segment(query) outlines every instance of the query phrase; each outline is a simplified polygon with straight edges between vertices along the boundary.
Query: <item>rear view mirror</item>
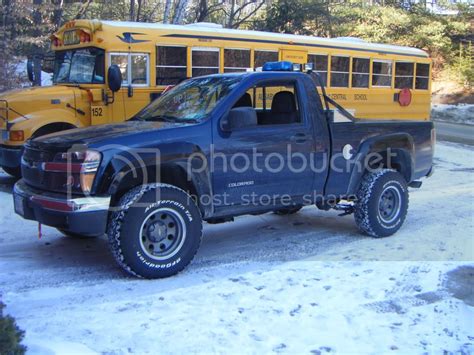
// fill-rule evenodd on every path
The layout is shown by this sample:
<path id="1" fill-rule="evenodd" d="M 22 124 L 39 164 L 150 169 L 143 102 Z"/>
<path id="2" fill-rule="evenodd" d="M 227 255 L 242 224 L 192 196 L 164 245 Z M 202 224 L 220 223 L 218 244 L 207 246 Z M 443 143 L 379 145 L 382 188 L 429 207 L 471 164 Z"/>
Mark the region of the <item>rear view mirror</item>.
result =
<path id="1" fill-rule="evenodd" d="M 121 88 L 122 84 L 122 74 L 119 67 L 116 65 L 111 65 L 108 69 L 107 77 L 108 85 L 109 89 L 113 92 L 117 92 Z"/>

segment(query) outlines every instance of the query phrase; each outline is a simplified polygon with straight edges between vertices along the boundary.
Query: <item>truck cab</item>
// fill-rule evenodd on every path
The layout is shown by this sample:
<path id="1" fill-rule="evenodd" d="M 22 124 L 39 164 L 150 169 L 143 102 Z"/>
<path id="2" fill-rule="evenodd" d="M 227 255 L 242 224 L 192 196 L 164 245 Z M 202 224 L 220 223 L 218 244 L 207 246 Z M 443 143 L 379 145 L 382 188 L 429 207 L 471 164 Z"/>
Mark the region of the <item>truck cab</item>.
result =
<path id="1" fill-rule="evenodd" d="M 23 179 L 14 186 L 15 211 L 25 218 L 53 226 L 70 235 L 97 236 L 106 233 L 116 260 L 125 270 L 140 277 L 152 278 L 169 276 L 181 271 L 192 259 L 202 239 L 202 222 L 215 223 L 231 221 L 235 216 L 273 212 L 280 214 L 296 213 L 303 206 L 315 205 L 324 211 L 332 208 L 354 216 L 359 230 L 372 237 L 384 237 L 394 234 L 402 225 L 408 210 L 408 187 L 421 187 L 420 178 L 431 175 L 434 143 L 434 130 L 431 122 L 381 121 L 358 121 L 328 96 L 313 75 L 294 71 L 292 63 L 278 62 L 264 65 L 263 72 L 213 75 L 189 79 L 164 94 L 140 112 L 129 122 L 49 135 L 27 142 L 22 164 Z M 340 110 L 340 118 L 333 113 Z"/>

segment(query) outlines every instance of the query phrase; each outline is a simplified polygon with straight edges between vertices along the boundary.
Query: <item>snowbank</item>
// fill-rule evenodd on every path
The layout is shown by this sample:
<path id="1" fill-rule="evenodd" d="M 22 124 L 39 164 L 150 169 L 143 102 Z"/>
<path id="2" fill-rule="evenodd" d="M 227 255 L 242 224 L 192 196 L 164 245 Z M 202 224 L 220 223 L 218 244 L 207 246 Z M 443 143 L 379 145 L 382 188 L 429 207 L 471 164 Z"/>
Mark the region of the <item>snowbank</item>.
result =
<path id="1" fill-rule="evenodd" d="M 465 124 L 474 125 L 474 105 L 470 104 L 460 104 L 456 105 L 444 104 L 433 104 L 431 112 L 431 118 L 436 121 L 441 121 L 453 123 L 458 123 Z"/>

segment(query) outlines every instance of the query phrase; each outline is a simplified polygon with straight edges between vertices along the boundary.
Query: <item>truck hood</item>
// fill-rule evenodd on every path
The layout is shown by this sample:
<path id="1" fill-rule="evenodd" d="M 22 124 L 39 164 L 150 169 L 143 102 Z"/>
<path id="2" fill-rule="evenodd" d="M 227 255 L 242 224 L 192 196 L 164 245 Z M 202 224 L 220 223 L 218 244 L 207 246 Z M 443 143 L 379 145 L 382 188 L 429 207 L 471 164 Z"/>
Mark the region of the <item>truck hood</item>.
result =
<path id="1" fill-rule="evenodd" d="M 145 135 L 156 138 L 156 131 L 166 129 L 179 127 L 184 125 L 179 123 L 133 121 L 129 121 L 118 124 L 110 124 L 73 129 L 67 131 L 54 133 L 40 137 L 29 142 L 29 146 L 39 149 L 43 149 L 50 150 L 52 147 L 55 150 L 62 150 L 67 149 L 74 145 L 99 146 L 110 144 L 125 144 L 124 138 L 139 134 L 145 136 L 139 141 L 143 144 L 146 139 Z"/>
<path id="2" fill-rule="evenodd" d="M 80 91 L 80 88 L 60 85 L 55 86 L 41 87 L 35 87 L 9 91 L 0 95 L 0 100 L 4 100 L 7 102 L 9 109 L 9 123 L 20 117 L 26 117 L 33 112 L 47 108 L 59 107 L 64 108 L 68 103 L 74 106 L 75 97 L 75 93 Z"/>

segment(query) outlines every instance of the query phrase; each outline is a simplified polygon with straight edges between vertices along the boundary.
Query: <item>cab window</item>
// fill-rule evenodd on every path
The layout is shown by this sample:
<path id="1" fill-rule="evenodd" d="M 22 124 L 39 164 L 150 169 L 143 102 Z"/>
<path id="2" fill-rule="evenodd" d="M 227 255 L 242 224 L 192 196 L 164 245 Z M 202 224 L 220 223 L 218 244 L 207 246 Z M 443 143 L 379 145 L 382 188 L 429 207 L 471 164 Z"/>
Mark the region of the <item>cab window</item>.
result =
<path id="1" fill-rule="evenodd" d="M 249 89 L 244 95 L 238 99 L 232 108 L 241 107 L 253 107 L 257 115 L 257 121 L 259 126 L 270 125 L 293 124 L 301 122 L 301 117 L 299 109 L 296 86 L 296 82 L 279 82 L 263 85 L 258 85 Z"/>

